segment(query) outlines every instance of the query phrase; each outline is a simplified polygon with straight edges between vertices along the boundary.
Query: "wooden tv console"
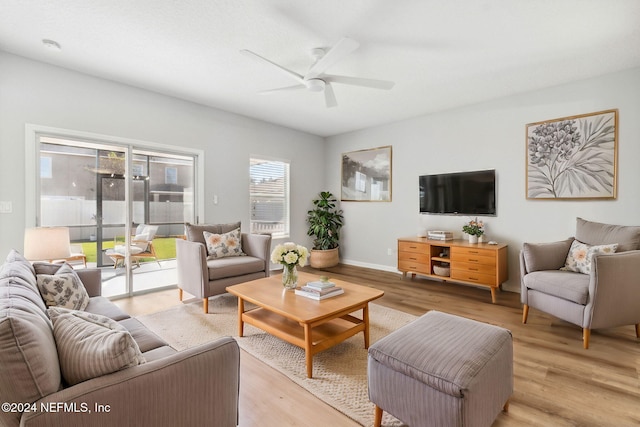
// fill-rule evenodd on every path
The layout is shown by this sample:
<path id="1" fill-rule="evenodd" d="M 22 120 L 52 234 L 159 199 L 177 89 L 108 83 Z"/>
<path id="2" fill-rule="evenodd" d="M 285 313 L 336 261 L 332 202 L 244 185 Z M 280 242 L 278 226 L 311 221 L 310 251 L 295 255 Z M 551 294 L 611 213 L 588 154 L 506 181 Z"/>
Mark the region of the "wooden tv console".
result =
<path id="1" fill-rule="evenodd" d="M 398 238 L 398 268 L 403 274 L 403 279 L 410 272 L 413 278 L 417 274 L 445 281 L 490 287 L 492 302 L 496 304 L 496 290 L 508 279 L 507 244 L 490 245 L 486 243 L 471 244 L 464 240 L 451 240 L 445 241 L 416 237 Z M 433 266 L 441 266 L 441 263 L 449 263 L 450 276 L 442 276 L 435 273 Z"/>

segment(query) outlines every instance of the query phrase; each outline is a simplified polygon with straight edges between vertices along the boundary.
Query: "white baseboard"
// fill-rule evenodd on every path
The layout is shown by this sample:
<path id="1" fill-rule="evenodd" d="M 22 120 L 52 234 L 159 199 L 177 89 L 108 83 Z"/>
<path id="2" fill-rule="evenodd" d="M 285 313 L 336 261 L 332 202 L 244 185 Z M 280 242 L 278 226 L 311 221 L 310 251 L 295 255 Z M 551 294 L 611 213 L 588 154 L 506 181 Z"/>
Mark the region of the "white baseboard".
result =
<path id="1" fill-rule="evenodd" d="M 340 259 L 340 263 L 344 264 L 349 265 L 378 270 L 396 273 L 401 274 L 401 272 L 395 267 L 384 265 L 368 263 L 357 261 L 344 259 Z"/>

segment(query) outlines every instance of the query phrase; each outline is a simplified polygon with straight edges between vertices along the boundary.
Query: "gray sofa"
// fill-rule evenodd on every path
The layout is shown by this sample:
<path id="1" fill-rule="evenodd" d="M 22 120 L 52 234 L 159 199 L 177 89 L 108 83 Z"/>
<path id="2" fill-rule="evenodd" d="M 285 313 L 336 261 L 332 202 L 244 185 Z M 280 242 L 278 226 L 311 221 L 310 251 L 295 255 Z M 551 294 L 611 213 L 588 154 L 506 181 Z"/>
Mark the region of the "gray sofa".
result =
<path id="1" fill-rule="evenodd" d="M 0 268 L 0 402 L 6 403 L 0 415 L 0 426 L 200 426 L 205 425 L 236 426 L 238 421 L 239 365 L 239 348 L 234 339 L 227 337 L 179 352 L 145 327 L 142 323 L 123 312 L 107 298 L 101 296 L 100 270 L 94 269 L 75 270 L 90 297 L 85 311 L 113 319 L 128 331 L 145 359 L 143 363 L 70 385 L 66 383 L 60 364 L 61 342 L 56 342 L 51 321 L 37 285 L 34 267 L 17 252 L 13 250 Z M 48 264 L 53 272 L 61 266 Z M 87 363 L 98 363 L 97 359 L 88 358 Z"/>
<path id="2" fill-rule="evenodd" d="M 176 239 L 176 252 L 179 294 L 181 301 L 183 297 L 183 291 L 203 300 L 203 311 L 208 314 L 208 298 L 217 295 L 226 293 L 226 287 L 237 284 L 270 276 L 270 258 L 271 234 L 255 234 L 241 233 L 241 246 L 244 256 L 230 256 L 212 259 L 208 254 L 203 232 L 219 234 L 227 233 L 240 228 L 242 223 L 197 225 L 185 223 L 186 240 Z"/>
<path id="3" fill-rule="evenodd" d="M 640 339 L 640 226 L 624 226 L 599 223 L 577 218 L 575 238 L 549 243 L 525 243 L 520 253 L 521 285 L 521 300 L 523 304 L 523 323 L 527 322 L 530 307 L 537 309 L 579 326 L 583 329 L 583 347 L 588 350 L 591 330 L 615 327 L 626 325 L 635 325 L 636 335 Z M 583 245 L 581 258 L 582 270 L 589 263 L 589 269 L 583 272 L 567 271 L 566 263 L 570 250 L 576 242 Z M 615 253 L 588 253 L 583 248 L 593 247 L 597 249 L 597 245 L 616 246 Z"/>

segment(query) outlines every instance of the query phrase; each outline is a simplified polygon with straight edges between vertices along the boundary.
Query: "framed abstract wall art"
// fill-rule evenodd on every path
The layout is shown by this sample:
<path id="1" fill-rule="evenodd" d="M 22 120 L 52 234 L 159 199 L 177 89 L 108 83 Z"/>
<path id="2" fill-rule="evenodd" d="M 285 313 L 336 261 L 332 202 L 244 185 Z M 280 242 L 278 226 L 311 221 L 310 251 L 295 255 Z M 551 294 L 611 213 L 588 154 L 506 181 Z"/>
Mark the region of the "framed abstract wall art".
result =
<path id="1" fill-rule="evenodd" d="M 341 182 L 341 201 L 369 201 L 390 202 L 392 195 L 392 146 L 385 146 L 376 148 L 342 153 Z"/>
<path id="2" fill-rule="evenodd" d="M 616 199 L 617 193 L 618 109 L 609 110 L 526 124 L 526 198 L 538 200 Z"/>

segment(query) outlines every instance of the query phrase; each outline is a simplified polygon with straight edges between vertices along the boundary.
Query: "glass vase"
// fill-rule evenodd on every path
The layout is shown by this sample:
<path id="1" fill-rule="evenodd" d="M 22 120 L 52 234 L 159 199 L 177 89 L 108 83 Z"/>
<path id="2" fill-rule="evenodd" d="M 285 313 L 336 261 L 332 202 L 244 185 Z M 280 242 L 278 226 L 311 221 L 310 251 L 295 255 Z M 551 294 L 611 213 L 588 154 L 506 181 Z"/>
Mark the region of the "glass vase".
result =
<path id="1" fill-rule="evenodd" d="M 297 286 L 298 278 L 298 274 L 297 269 L 295 264 L 293 265 L 285 265 L 283 271 L 282 282 L 284 289 L 289 290 L 294 290 Z"/>

